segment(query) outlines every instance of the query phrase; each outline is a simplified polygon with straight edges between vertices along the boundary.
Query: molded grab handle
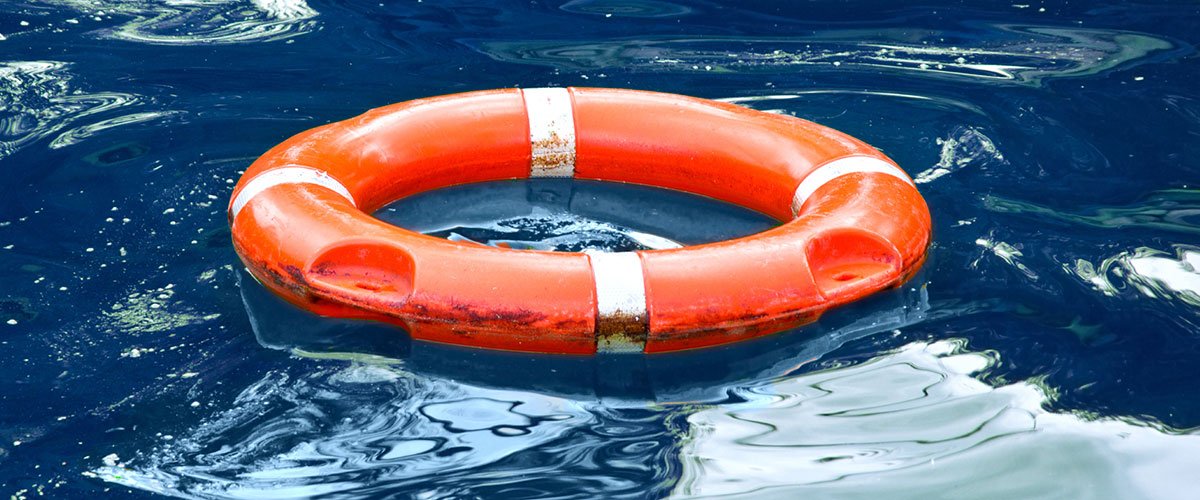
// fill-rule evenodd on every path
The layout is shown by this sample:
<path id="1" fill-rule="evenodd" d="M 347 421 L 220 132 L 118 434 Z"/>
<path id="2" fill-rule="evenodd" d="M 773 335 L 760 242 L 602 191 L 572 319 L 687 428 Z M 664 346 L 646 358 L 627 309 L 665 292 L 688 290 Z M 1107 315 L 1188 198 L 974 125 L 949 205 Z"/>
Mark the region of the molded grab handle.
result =
<path id="1" fill-rule="evenodd" d="M 902 262 L 900 253 L 892 244 L 876 234 L 857 228 L 837 228 L 824 231 L 809 240 L 805 253 L 818 290 L 825 298 L 831 300 L 860 288 L 873 286 L 894 279 L 900 275 Z"/>

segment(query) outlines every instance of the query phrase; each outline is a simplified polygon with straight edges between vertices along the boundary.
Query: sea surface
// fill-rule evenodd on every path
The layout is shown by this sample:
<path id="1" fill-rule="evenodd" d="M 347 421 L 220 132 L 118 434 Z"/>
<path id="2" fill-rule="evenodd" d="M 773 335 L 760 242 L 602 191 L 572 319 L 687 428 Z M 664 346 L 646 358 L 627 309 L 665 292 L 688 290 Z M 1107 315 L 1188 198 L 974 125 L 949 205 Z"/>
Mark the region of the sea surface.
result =
<path id="1" fill-rule="evenodd" d="M 643 498 L 1180 499 L 1200 495 L 1200 123 L 1200 5 L 1194 2 L 844 2 L 605 0 L 533 1 L 381 0 L 8 0 L 0 3 L 0 498 Z M 807 119 L 854 134 L 890 155 L 914 177 L 934 216 L 934 242 L 923 270 L 908 285 L 828 314 L 816 325 L 743 344 L 671 355 L 574 357 L 500 353 L 414 342 L 388 326 L 317 319 L 281 303 L 246 274 L 232 249 L 225 210 L 235 181 L 256 156 L 295 133 L 393 102 L 477 89 L 550 86 L 619 87 L 688 94 Z M 750 234 L 776 223 L 758 214 L 705 199 L 649 188 L 593 183 L 511 181 L 453 188 L 401 200 L 376 214 L 384 220 L 439 236 L 534 249 L 610 251 L 693 244 Z"/>

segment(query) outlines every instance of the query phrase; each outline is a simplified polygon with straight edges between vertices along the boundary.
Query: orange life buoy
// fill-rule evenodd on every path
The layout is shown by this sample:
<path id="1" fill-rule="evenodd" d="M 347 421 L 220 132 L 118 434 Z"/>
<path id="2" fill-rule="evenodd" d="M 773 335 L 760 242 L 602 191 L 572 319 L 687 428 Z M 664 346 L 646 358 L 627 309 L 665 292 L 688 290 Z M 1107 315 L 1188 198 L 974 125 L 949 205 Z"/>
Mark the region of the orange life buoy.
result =
<path id="1" fill-rule="evenodd" d="M 929 210 L 908 176 L 881 152 L 846 134 L 800 119 L 692 97 L 630 90 L 585 88 L 540 88 L 483 91 L 421 99 L 375 109 L 357 117 L 302 132 L 265 153 L 246 171 L 235 189 L 228 209 L 235 249 L 251 273 L 272 291 L 304 309 L 327 316 L 381 320 L 403 326 L 415 339 L 507 350 L 581 354 L 610 351 L 664 352 L 735 342 L 812 322 L 826 309 L 902 283 L 920 267 L 932 234 Z M 459 184 L 530 177 L 562 177 L 643 184 L 691 192 L 751 208 L 787 223 L 750 237 L 676 249 L 612 253 L 574 253 L 503 249 L 430 237 L 384 223 L 369 215 L 389 202 L 422 191 Z"/>

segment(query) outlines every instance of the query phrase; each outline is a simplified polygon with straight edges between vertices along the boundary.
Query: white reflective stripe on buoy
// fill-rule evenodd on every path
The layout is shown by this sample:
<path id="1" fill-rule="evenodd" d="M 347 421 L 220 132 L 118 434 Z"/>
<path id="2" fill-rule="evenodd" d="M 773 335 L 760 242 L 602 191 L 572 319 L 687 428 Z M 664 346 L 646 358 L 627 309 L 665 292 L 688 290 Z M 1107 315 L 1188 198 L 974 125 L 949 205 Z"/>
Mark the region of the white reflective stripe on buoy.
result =
<path id="1" fill-rule="evenodd" d="M 798 214 L 804 203 L 815 192 L 829 182 L 844 175 L 855 173 L 879 173 L 893 176 L 912 185 L 912 181 L 902 169 L 888 162 L 878 158 L 866 156 L 850 156 L 831 161 L 817 168 L 807 175 L 795 190 L 791 207 L 794 215 Z"/>
<path id="2" fill-rule="evenodd" d="M 349 201 L 352 205 L 356 205 L 354 198 L 348 190 L 341 183 L 324 172 L 313 168 L 296 166 L 288 166 L 269 170 L 254 177 L 241 189 L 231 205 L 230 210 L 231 216 L 234 220 L 240 212 L 255 196 L 272 187 L 285 184 L 312 184 L 324 187 L 335 192 Z"/>
<path id="3" fill-rule="evenodd" d="M 597 308 L 596 329 L 597 352 L 644 352 L 649 326 L 642 262 L 637 252 L 602 253 L 589 253 L 595 283 Z"/>
<path id="4" fill-rule="evenodd" d="M 576 138 L 572 100 L 569 90 L 565 88 L 533 88 L 522 90 L 529 126 L 529 130 L 532 152 L 530 177 L 572 178 L 574 174 L 576 154 Z"/>

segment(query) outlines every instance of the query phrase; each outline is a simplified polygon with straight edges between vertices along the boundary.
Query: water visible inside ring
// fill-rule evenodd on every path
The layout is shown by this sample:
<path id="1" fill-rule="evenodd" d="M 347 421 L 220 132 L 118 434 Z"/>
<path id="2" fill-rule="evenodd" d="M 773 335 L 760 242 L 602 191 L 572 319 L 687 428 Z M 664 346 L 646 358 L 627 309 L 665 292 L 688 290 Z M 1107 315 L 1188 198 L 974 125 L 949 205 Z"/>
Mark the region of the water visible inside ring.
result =
<path id="1" fill-rule="evenodd" d="M 653 187 L 627 184 L 556 179 L 537 179 L 473 184 L 442 189 L 399 200 L 376 212 L 375 216 L 387 222 L 416 231 L 449 239 L 507 248 L 575 252 L 589 251 L 616 252 L 675 248 L 747 236 L 777 226 L 779 222 L 757 212 L 696 195 Z"/>
<path id="2" fill-rule="evenodd" d="M 1200 109 L 1197 6 L 1190 3 L 1093 1 L 1064 3 L 744 2 L 661 0 L 565 0 L 532 2 L 264 0 L 17 0 L 0 3 L 0 391 L 0 497 L 367 498 L 999 498 L 1090 499 L 1189 498 L 1200 484 L 1200 401 L 1192 387 L 1200 375 Z M 695 95 L 812 120 L 859 137 L 894 158 L 916 181 L 934 216 L 934 243 L 922 272 L 907 286 L 830 313 L 811 327 L 739 345 L 664 356 L 563 357 L 497 353 L 412 342 L 391 327 L 312 318 L 281 303 L 245 274 L 231 247 L 225 212 L 233 184 L 258 154 L 301 131 L 390 103 L 467 90 L 568 85 L 623 87 Z M 632 250 L 731 238 L 774 224 L 760 216 L 651 190 L 573 183 L 512 182 L 455 188 L 402 201 L 377 216 L 446 237 L 527 248 Z"/>

